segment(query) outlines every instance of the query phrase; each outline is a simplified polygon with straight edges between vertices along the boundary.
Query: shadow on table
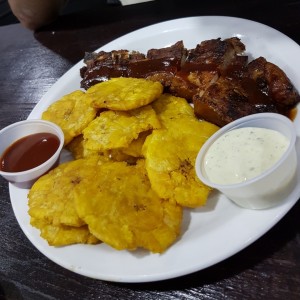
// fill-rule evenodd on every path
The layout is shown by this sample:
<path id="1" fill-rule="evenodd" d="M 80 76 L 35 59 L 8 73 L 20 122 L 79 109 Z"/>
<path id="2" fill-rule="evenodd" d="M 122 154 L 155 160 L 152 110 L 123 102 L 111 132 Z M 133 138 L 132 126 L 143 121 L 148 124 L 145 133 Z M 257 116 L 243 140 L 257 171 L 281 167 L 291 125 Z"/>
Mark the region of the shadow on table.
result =
<path id="1" fill-rule="evenodd" d="M 24 299 L 16 285 L 12 283 L 5 281 L 3 284 L 1 277 L 2 277 L 0 274 L 0 299 L 7 300 L 24 300 Z"/>

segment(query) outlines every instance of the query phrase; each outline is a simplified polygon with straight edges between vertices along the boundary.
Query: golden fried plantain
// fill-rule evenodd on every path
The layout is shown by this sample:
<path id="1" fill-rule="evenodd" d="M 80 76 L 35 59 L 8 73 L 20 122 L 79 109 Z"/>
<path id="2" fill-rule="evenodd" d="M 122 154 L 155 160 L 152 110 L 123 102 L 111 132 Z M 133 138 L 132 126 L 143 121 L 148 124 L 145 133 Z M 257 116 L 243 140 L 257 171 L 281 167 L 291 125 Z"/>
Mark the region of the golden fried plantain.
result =
<path id="1" fill-rule="evenodd" d="M 128 147 L 131 142 L 135 139 L 137 139 L 140 133 L 155 128 L 160 128 L 160 123 L 155 112 L 150 105 L 148 105 L 143 107 L 126 112 L 116 111 L 104 111 L 83 130 L 83 136 L 84 140 L 83 147 L 88 150 L 102 152 L 113 149 Z"/>
<path id="2" fill-rule="evenodd" d="M 88 224 L 90 232 L 102 241 L 116 249 L 120 250 L 125 249 L 133 250 L 139 247 L 146 248 L 153 252 L 160 253 L 166 250 L 176 239 L 180 232 L 180 227 L 182 219 L 182 208 L 174 203 L 160 199 L 157 195 L 151 188 L 145 169 L 143 159 L 136 165 L 130 166 L 123 162 L 117 162 L 105 163 L 97 168 L 97 177 L 86 176 L 74 189 L 76 209 L 80 217 Z"/>
<path id="3" fill-rule="evenodd" d="M 108 154 L 107 156 L 105 155 L 101 152 L 96 150 L 92 150 L 88 149 L 84 146 L 85 142 L 83 138 L 83 135 L 78 135 L 80 136 L 75 137 L 66 147 L 72 154 L 75 159 L 78 159 L 85 158 L 93 156 L 97 156 L 104 161 L 108 161 L 110 160 Z"/>
<path id="4" fill-rule="evenodd" d="M 154 107 L 156 110 L 159 118 L 165 129 L 154 130 L 147 138 L 143 147 L 143 153 L 146 160 L 146 168 L 152 187 L 161 198 L 175 200 L 178 204 L 188 207 L 196 207 L 205 204 L 208 195 L 211 189 L 203 184 L 196 175 L 194 166 L 197 154 L 203 144 L 219 127 L 207 122 L 197 120 L 194 116 L 190 114 L 189 110 L 182 98 L 175 101 L 176 97 L 163 96 L 156 102 Z"/>
<path id="5" fill-rule="evenodd" d="M 195 159 L 201 145 L 219 128 L 211 123 L 200 121 L 195 118 L 193 109 L 185 99 L 162 93 L 162 85 L 144 79 L 126 78 L 115 78 L 92 87 L 86 92 L 76 91 L 62 98 L 48 108 L 42 117 L 59 125 L 64 131 L 66 148 L 71 151 L 76 160 L 59 166 L 36 181 L 28 195 L 29 214 L 31 218 L 31 224 L 41 230 L 41 236 L 48 241 L 49 245 L 60 246 L 76 243 L 94 244 L 102 241 L 119 250 L 126 249 L 133 250 L 140 247 L 155 253 L 162 253 L 175 242 L 180 233 L 183 207 L 196 207 L 204 204 L 211 189 L 200 182 L 195 173 Z M 104 110 L 96 117 L 99 108 Z"/>
<path id="6" fill-rule="evenodd" d="M 113 78 L 107 81 L 99 83 L 91 87 L 86 91 L 95 108 L 105 108 L 113 110 L 118 110 L 125 111 L 141 107 L 146 105 L 154 101 L 161 95 L 163 91 L 163 87 L 161 83 L 148 80 L 144 79 L 130 78 L 121 77 L 119 78 Z"/>
<path id="7" fill-rule="evenodd" d="M 174 96 L 166 93 L 161 95 L 156 101 L 151 104 L 153 108 L 156 112 L 160 121 L 165 128 L 172 126 L 177 119 L 181 119 L 184 117 L 189 117 L 194 118 L 194 113 L 193 109 L 186 99 Z"/>
<path id="8" fill-rule="evenodd" d="M 49 106 L 47 110 L 42 114 L 42 119 L 50 121 L 60 126 L 64 133 L 65 139 L 65 146 L 75 137 L 81 134 L 82 130 L 95 118 L 97 111 L 98 110 L 91 106 L 89 101 L 84 92 L 78 90 L 64 96 L 60 99 Z"/>
<path id="9" fill-rule="evenodd" d="M 37 219 L 31 218 L 31 225 L 39 229 L 41 231 L 40 236 L 46 240 L 50 246 L 63 246 L 80 243 L 85 244 L 96 244 L 101 242 L 89 232 L 88 226 L 85 225 L 80 227 L 75 227 L 63 225 L 56 225 L 48 224 L 42 221 Z"/>
<path id="10" fill-rule="evenodd" d="M 70 144 L 67 145 L 67 148 L 72 154 L 75 159 L 87 158 L 93 156 L 97 156 L 99 160 L 103 162 L 116 161 L 122 161 L 126 162 L 130 164 L 135 164 L 137 158 L 141 157 L 141 149 L 143 141 L 139 141 L 135 140 L 130 144 L 127 152 L 127 148 L 113 149 L 102 152 L 101 151 L 93 150 L 88 149 L 84 146 L 85 142 L 82 135 L 80 135 L 72 140 Z M 126 149 L 126 151 L 122 150 Z"/>
<path id="11" fill-rule="evenodd" d="M 99 163 L 98 157 L 90 157 L 92 158 L 72 161 L 60 165 L 45 175 L 39 178 L 33 185 L 28 194 L 29 215 L 34 218 L 55 226 L 60 225 L 65 225 L 79 227 L 85 224 L 83 220 L 79 217 L 75 208 L 73 194 L 73 189 L 82 179 L 88 173 L 94 173 L 94 166 Z"/>
<path id="12" fill-rule="evenodd" d="M 144 143 L 146 138 L 151 132 L 150 130 L 148 131 L 144 131 L 139 134 L 138 138 L 132 141 L 128 146 L 129 147 L 122 148 L 121 150 L 123 153 L 133 157 L 139 158 L 143 158 L 142 149 Z"/>
<path id="13" fill-rule="evenodd" d="M 74 138 L 73 139 L 67 146 L 66 144 L 66 149 L 70 151 L 75 159 L 79 159 L 87 156 L 89 155 L 85 155 L 84 151 L 83 140 L 83 135 L 81 134 Z"/>

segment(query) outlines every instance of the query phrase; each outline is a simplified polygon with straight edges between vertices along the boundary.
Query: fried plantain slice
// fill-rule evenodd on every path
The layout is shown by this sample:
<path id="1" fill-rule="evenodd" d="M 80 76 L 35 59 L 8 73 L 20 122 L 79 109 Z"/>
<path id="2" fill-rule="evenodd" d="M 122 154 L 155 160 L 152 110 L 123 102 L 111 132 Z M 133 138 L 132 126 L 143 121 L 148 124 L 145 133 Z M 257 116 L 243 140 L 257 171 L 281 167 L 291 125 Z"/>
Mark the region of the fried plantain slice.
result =
<path id="1" fill-rule="evenodd" d="M 149 131 L 145 131 L 140 133 L 137 139 L 133 140 L 127 147 L 121 149 L 122 152 L 127 155 L 138 158 L 143 158 L 142 149 L 144 143 L 146 138 L 151 132 L 150 129 Z"/>
<path id="2" fill-rule="evenodd" d="M 170 94 L 165 93 L 160 96 L 156 101 L 151 104 L 153 108 L 156 112 L 161 123 L 165 128 L 172 126 L 177 119 L 181 119 L 184 117 L 189 117 L 194 118 L 194 113 L 193 109 L 186 99 L 179 97 L 174 96 Z"/>
<path id="3" fill-rule="evenodd" d="M 95 108 L 105 108 L 113 110 L 118 110 L 125 111 L 141 107 L 146 105 L 154 101 L 161 95 L 163 91 L 163 87 L 161 83 L 148 80 L 144 79 L 119 77 L 121 78 L 113 78 L 107 81 L 99 83 L 91 87 L 87 90 L 87 94 L 90 98 Z"/>
<path id="4" fill-rule="evenodd" d="M 85 174 L 93 173 L 94 177 L 94 166 L 100 163 L 98 157 L 92 157 L 88 159 L 82 159 L 64 163 L 60 165 L 45 175 L 39 178 L 33 185 L 28 194 L 28 204 L 29 208 L 28 212 L 31 217 L 55 226 L 64 225 L 79 227 L 85 224 L 83 220 L 78 215 L 74 204 L 73 191 L 74 187 L 81 181 L 83 177 L 88 176 Z"/>
<path id="5" fill-rule="evenodd" d="M 81 134 L 74 138 L 66 147 L 66 149 L 70 151 L 75 159 L 80 159 L 85 157 L 89 155 L 85 155 L 84 151 L 83 140 L 83 135 Z"/>
<path id="6" fill-rule="evenodd" d="M 39 229 L 41 233 L 40 232 L 40 236 L 46 240 L 50 246 L 63 246 L 80 243 L 85 244 L 96 244 L 101 242 L 97 238 L 90 233 L 87 225 L 79 227 L 75 227 L 63 225 L 56 225 L 48 224 L 38 219 L 31 218 L 31 225 Z"/>
<path id="7" fill-rule="evenodd" d="M 161 198 L 172 200 L 183 206 L 190 207 L 196 207 L 205 204 L 208 195 L 211 189 L 203 184 L 196 175 L 194 166 L 197 154 L 203 144 L 214 132 L 218 130 L 218 127 L 210 123 L 198 120 L 190 113 L 188 108 L 182 100 L 176 101 L 173 96 L 170 97 L 166 96 L 159 99 L 155 104 L 155 108 L 159 118 L 165 129 L 155 130 L 147 137 L 143 147 L 143 153 L 146 160 L 146 168 L 152 187 Z M 178 111 L 176 115 L 176 107 L 178 107 Z"/>
<path id="8" fill-rule="evenodd" d="M 88 225 L 91 233 L 101 240 L 114 248 L 119 250 L 126 249 L 133 250 L 139 247 L 144 248 L 156 253 L 160 253 L 166 250 L 176 239 L 180 232 L 180 227 L 182 219 L 182 208 L 178 205 L 172 202 L 160 199 L 157 195 L 151 188 L 145 169 L 143 160 L 140 160 L 137 165 L 130 166 L 123 162 L 102 163 L 101 167 L 97 167 L 97 176 L 93 177 L 89 176 L 84 178 L 74 190 L 76 208 L 79 215 Z"/>
<path id="9" fill-rule="evenodd" d="M 96 117 L 97 109 L 91 106 L 89 101 L 84 92 L 78 90 L 64 96 L 60 99 L 49 106 L 46 111 L 42 115 L 42 119 L 50 121 L 60 126 L 64 133 L 65 139 L 65 146 L 75 137 L 81 134 L 82 130 Z"/>
<path id="10" fill-rule="evenodd" d="M 101 152 L 113 149 L 128 147 L 131 142 L 135 139 L 137 139 L 140 133 L 155 128 L 160 128 L 160 123 L 153 108 L 149 105 L 126 112 L 116 111 L 104 111 L 83 130 L 83 135 L 84 141 L 83 145 L 85 149 Z"/>
<path id="11" fill-rule="evenodd" d="M 83 135 L 78 135 L 80 136 L 75 137 L 66 147 L 72 154 L 75 159 L 78 159 L 85 158 L 93 156 L 97 156 L 104 161 L 109 161 L 110 159 L 109 155 L 106 155 L 100 151 L 87 149 L 84 144 L 85 144 L 85 142 L 83 138 Z"/>
<path id="12" fill-rule="evenodd" d="M 99 160 L 103 162 L 116 161 L 123 161 L 129 164 L 135 164 L 137 159 L 137 158 L 141 157 L 141 150 L 143 141 L 138 139 L 139 141 L 134 140 L 129 146 L 127 155 L 127 151 L 123 151 L 124 148 L 108 150 L 103 152 L 100 151 L 87 149 L 84 145 L 85 142 L 82 135 L 80 135 L 72 140 L 70 144 L 67 145 L 67 148 L 72 154 L 75 159 L 87 158 L 93 156 L 97 156 Z"/>

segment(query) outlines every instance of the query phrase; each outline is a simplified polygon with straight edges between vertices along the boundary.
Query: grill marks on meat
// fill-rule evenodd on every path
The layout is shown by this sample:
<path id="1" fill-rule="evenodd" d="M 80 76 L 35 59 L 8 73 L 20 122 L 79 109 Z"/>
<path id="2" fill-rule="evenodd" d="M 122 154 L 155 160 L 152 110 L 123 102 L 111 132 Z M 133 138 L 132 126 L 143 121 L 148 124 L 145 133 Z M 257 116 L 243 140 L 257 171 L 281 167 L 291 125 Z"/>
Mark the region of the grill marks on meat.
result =
<path id="1" fill-rule="evenodd" d="M 146 55 L 138 52 L 131 52 L 127 50 L 116 50 L 109 52 L 90 53 L 86 54 L 84 61 L 86 66 L 81 69 L 81 87 L 87 89 L 96 83 L 108 80 L 109 78 L 122 76 L 127 77 L 144 78 L 156 81 L 159 81 L 175 95 L 184 97 L 191 101 L 194 94 L 200 90 L 205 89 L 207 85 L 216 80 L 220 73 L 224 72 L 228 66 L 238 57 L 237 55 L 243 52 L 245 48 L 238 38 L 233 38 L 222 40 L 220 38 L 202 42 L 195 49 L 187 50 L 182 41 L 180 41 L 169 47 L 158 49 L 150 49 Z"/>
<path id="2" fill-rule="evenodd" d="M 300 98 L 299 94 L 286 75 L 279 67 L 269 62 L 264 57 L 259 57 L 248 64 L 236 65 L 227 69 L 227 72 L 222 74 L 217 81 L 208 86 L 204 93 L 198 93 L 193 96 L 194 110 L 197 117 L 202 118 L 215 124 L 221 127 L 241 117 L 252 114 L 264 112 L 274 112 L 289 116 L 292 109 L 300 102 Z"/>
<path id="3" fill-rule="evenodd" d="M 102 51 L 98 53 L 87 53 L 84 60 L 86 66 L 81 69 L 81 78 L 82 76 L 81 87 L 86 89 L 95 84 L 109 79 L 115 77 L 126 77 L 145 78 L 156 81 L 160 81 L 165 87 L 170 86 L 172 79 L 181 66 L 182 62 L 185 59 L 186 51 L 181 40 L 175 44 L 169 47 L 160 49 L 152 49 L 148 51 L 147 56 L 137 51 L 132 52 L 127 50 L 116 50 L 109 52 Z"/>
<path id="4" fill-rule="evenodd" d="M 113 50 L 115 51 L 107 52 L 101 51 L 98 53 L 85 53 L 84 63 L 87 65 L 80 69 L 80 74 L 83 79 L 80 86 L 86 89 L 102 81 L 106 81 L 110 78 L 117 77 L 128 77 L 128 64 L 145 59 L 145 55 L 136 51 L 131 52 L 127 50 Z"/>
<path id="5" fill-rule="evenodd" d="M 223 126 L 236 119 L 251 114 L 263 112 L 275 112 L 288 115 L 290 111 L 300 100 L 300 96 L 284 72 L 277 66 L 260 57 L 248 63 L 248 57 L 244 54 L 245 46 L 237 37 L 226 39 L 214 39 L 201 42 L 193 49 L 187 50 L 181 40 L 170 47 L 149 50 L 146 55 L 136 51 L 116 50 L 109 52 L 90 53 L 86 54 L 84 61 L 86 65 L 80 71 L 82 79 L 81 86 L 86 89 L 99 82 L 105 81 L 113 77 L 127 77 L 144 78 L 155 81 L 160 81 L 164 86 L 166 91 L 174 95 L 185 98 L 189 101 L 194 103 L 194 110 L 197 117 L 211 122 L 219 126 Z"/>
<path id="6" fill-rule="evenodd" d="M 280 112 L 285 113 L 285 111 L 293 108 L 300 101 L 299 94 L 286 75 L 279 67 L 272 63 L 267 61 L 264 57 L 260 57 L 249 63 L 248 68 L 248 73 L 249 77 L 253 79 L 257 84 L 258 88 L 265 94 L 271 97 L 275 101 L 278 108 Z"/>
<path id="7" fill-rule="evenodd" d="M 236 59 L 238 54 L 242 54 L 245 49 L 244 43 L 243 45 L 238 38 L 232 38 L 223 40 L 219 39 L 215 39 L 204 41 L 197 45 L 195 49 L 189 50 L 187 58 L 182 68 L 185 71 L 204 71 L 202 70 L 211 71 L 217 71 L 222 72 Z"/>
<path id="8" fill-rule="evenodd" d="M 174 95 L 188 99 L 189 101 L 193 101 L 194 95 L 198 95 L 202 96 L 207 89 L 208 88 L 217 81 L 222 74 L 232 73 L 236 66 L 242 67 L 243 62 L 247 62 L 247 56 L 240 56 L 245 49 L 244 44 L 237 38 L 231 38 L 223 40 L 219 39 L 215 39 L 204 41 L 197 45 L 195 49 L 192 49 L 187 52 L 187 57 L 180 69 L 175 75 L 170 88 L 170 92 Z"/>
<path id="9" fill-rule="evenodd" d="M 138 78 L 144 78 L 155 81 L 159 81 L 166 87 L 171 86 L 173 78 L 180 68 L 184 61 L 187 54 L 187 52 L 181 40 L 175 44 L 169 47 L 158 49 L 150 49 L 147 53 L 146 57 L 143 61 L 130 62 L 128 66 L 128 76 Z"/>
<path id="10" fill-rule="evenodd" d="M 197 116 L 206 120 L 215 124 L 221 127 L 241 117 L 256 113 L 265 112 L 278 112 L 276 107 L 269 97 L 264 94 L 256 87 L 256 83 L 252 80 L 248 78 L 244 78 L 240 80 L 233 80 L 228 77 L 220 77 L 218 81 L 209 86 L 202 96 L 198 94 L 194 95 L 194 111 Z"/>

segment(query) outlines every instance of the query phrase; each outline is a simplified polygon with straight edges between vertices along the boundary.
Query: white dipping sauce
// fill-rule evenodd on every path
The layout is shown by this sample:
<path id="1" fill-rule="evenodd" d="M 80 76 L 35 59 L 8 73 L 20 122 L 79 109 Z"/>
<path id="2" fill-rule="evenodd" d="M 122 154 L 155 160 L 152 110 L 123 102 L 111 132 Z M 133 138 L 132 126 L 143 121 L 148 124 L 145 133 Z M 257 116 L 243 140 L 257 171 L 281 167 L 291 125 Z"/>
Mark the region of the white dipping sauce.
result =
<path id="1" fill-rule="evenodd" d="M 259 175 L 271 167 L 278 161 L 289 146 L 289 139 L 277 131 L 269 129 L 252 127 L 244 127 L 246 128 L 233 129 L 222 136 L 215 141 L 208 150 L 204 158 L 204 166 L 206 174 L 209 180 L 218 184 L 232 184 L 239 183 L 257 176 Z"/>

